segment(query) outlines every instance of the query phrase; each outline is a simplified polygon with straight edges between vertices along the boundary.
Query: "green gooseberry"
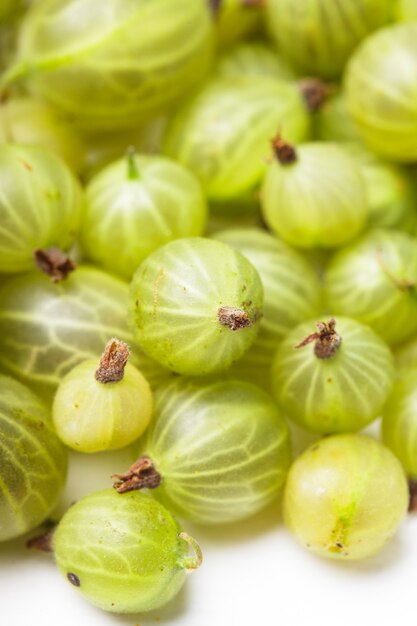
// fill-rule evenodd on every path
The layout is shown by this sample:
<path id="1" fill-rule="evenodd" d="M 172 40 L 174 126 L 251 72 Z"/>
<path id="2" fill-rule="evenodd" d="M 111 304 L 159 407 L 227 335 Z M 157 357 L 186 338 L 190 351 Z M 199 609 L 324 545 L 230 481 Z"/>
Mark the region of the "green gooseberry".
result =
<path id="1" fill-rule="evenodd" d="M 417 239 L 404 232 L 392 230 L 376 230 L 368 233 L 365 237 L 336 253 L 328 265 L 325 278 L 325 297 L 328 309 L 337 314 L 349 316 L 369 325 L 391 345 L 397 344 L 412 336 L 417 329 Z"/>
<path id="2" fill-rule="evenodd" d="M 353 119 L 348 110 L 345 94 L 343 90 L 339 90 L 334 93 L 327 96 L 322 104 L 315 113 L 314 120 L 314 136 L 318 141 L 335 142 L 339 143 L 344 142 L 361 142 L 361 135 Z"/>
<path id="3" fill-rule="evenodd" d="M 343 560 L 355 560 L 367 558 L 379 551 L 394 534 L 406 514 L 408 503 L 408 489 L 404 472 L 399 462 L 387 448 L 372 438 L 361 435 L 345 434 L 326 438 L 314 444 L 295 461 L 289 472 L 284 497 L 284 520 L 289 529 L 303 546 L 322 557 Z"/>
<path id="4" fill-rule="evenodd" d="M 222 54 L 218 60 L 215 70 L 217 75 L 224 77 L 232 77 L 249 76 L 268 77 L 291 81 L 296 78 L 296 74 L 284 57 L 283 57 L 272 48 L 262 41 L 257 40 L 253 41 L 244 41 L 237 44 Z"/>
<path id="5" fill-rule="evenodd" d="M 220 242 L 198 237 L 173 241 L 160 248 L 145 259 L 136 272 L 131 283 L 131 298 L 130 315 L 132 332 L 143 351 L 165 367 L 177 373 L 198 376 L 225 370 L 247 350 L 255 338 L 259 328 L 263 302 L 263 288 L 258 274 L 253 266 L 238 252 Z"/>
<path id="6" fill-rule="evenodd" d="M 241 40 L 259 33 L 262 29 L 262 25 L 264 9 L 264 4 L 263 0 L 222 0 L 208 0 L 214 10 L 216 21 L 216 28 L 218 44 L 220 49 L 226 48 Z"/>
<path id="7" fill-rule="evenodd" d="M 49 400 L 63 376 L 78 364 L 92 357 L 99 357 L 109 337 L 116 336 L 130 345 L 135 344 L 128 327 L 127 313 L 129 298 L 129 292 L 127 283 L 101 270 L 87 266 L 79 266 L 60 282 L 52 282 L 49 277 L 39 271 L 8 278 L 0 284 L 0 369 L 20 379 Z M 152 385 L 169 374 L 148 357 L 135 348 L 131 361 L 141 369 Z"/>
<path id="8" fill-rule="evenodd" d="M 371 228 L 392 228 L 409 232 L 413 234 L 417 232 L 417 213 L 416 209 L 417 199 L 417 192 L 415 183 L 412 179 L 411 173 L 404 168 L 381 159 L 363 145 L 358 143 L 345 143 L 344 147 L 354 159 L 360 170 L 365 183 L 366 192 L 370 214 L 368 223 Z"/>
<path id="9" fill-rule="evenodd" d="M 15 538 L 34 528 L 44 521 L 56 504 L 65 483 L 67 464 L 67 453 L 54 431 L 48 410 L 38 397 L 23 385 L 9 377 L 0 376 L 0 542 Z"/>
<path id="10" fill-rule="evenodd" d="M 340 76 L 347 61 L 357 44 L 370 33 L 388 23 L 392 18 L 392 0 L 340 0 L 336 2 L 327 0 L 268 0 L 266 8 L 267 25 L 273 39 L 284 56 L 296 66 L 299 71 L 309 75 L 332 79 Z"/>
<path id="11" fill-rule="evenodd" d="M 327 323 L 317 323 L 317 332 L 313 332 L 315 322 L 305 322 L 291 331 L 279 346 L 272 367 L 272 390 L 282 411 L 304 428 L 316 433 L 327 434 L 360 430 L 377 417 L 391 390 L 394 380 L 394 360 L 388 346 L 372 329 L 352 319 L 340 317 L 332 319 Z"/>
<path id="12" fill-rule="evenodd" d="M 353 54 L 349 62 L 345 77 L 345 86 L 349 110 L 364 140 L 371 150 L 390 161 L 413 162 L 417 157 L 417 101 L 415 95 L 415 77 L 417 70 L 417 23 L 410 22 L 396 25 L 378 31 L 364 41 Z"/>
<path id="13" fill-rule="evenodd" d="M 290 141 L 303 141 L 308 134 L 310 121 L 303 97 L 298 87 L 289 81 L 263 76 L 242 75 L 236 76 L 214 77 L 186 105 L 182 107 L 169 123 L 164 143 L 164 152 L 192 171 L 200 180 L 209 201 L 222 212 L 237 211 L 242 214 L 242 206 L 257 207 L 257 191 L 266 170 L 267 145 L 270 138 L 281 128 Z"/>
<path id="14" fill-rule="evenodd" d="M 248 517 L 258 512 L 279 495 L 283 487 L 287 471 L 291 461 L 291 448 L 288 428 L 271 397 L 256 386 L 242 381 L 214 378 L 204 381 L 180 378 L 158 389 L 155 398 L 155 414 L 150 427 L 139 444 L 140 458 L 125 475 L 114 475 L 116 488 L 122 493 L 146 487 L 154 489 L 153 493 L 157 499 L 180 516 L 202 524 L 218 524 L 234 522 Z"/>
<path id="15" fill-rule="evenodd" d="M 198 236 L 202 234 L 205 226 L 207 211 L 206 203 L 198 180 L 184 168 L 169 159 L 158 156 L 135 155 L 134 151 L 129 151 L 127 159 L 121 159 L 111 164 L 93 178 L 87 187 L 82 226 L 82 246 L 88 258 L 110 271 L 130 279 L 139 265 L 150 253 L 172 240 L 184 237 Z"/>
<path id="16" fill-rule="evenodd" d="M 415 481 L 417 477 L 417 395 L 417 369 L 415 365 L 404 371 L 401 377 L 397 380 L 392 393 L 383 410 L 382 429 L 382 436 L 384 442 L 400 460 L 408 476 Z"/>
<path id="17" fill-rule="evenodd" d="M 417 21 L 417 4 L 416 0 L 398 0 L 397 5 L 397 19 L 400 21 Z"/>
<path id="18" fill-rule="evenodd" d="M 128 362 L 129 350 L 127 344 L 116 339 L 111 339 L 108 343 L 98 365 L 95 359 L 82 362 L 70 371 L 61 381 L 55 395 L 52 412 L 55 429 L 59 437 L 67 446 L 82 452 L 94 452 L 125 447 L 140 437 L 148 425 L 152 414 L 153 398 L 149 384 L 141 372 Z"/>
<path id="19" fill-rule="evenodd" d="M 82 164 L 84 147 L 81 139 L 67 120 L 62 117 L 44 103 L 28 96 L 20 96 L 7 99 L 0 104 L 0 144 L 11 143 L 38 146 L 55 153 L 63 159 L 74 172 L 80 172 Z"/>
<path id="20" fill-rule="evenodd" d="M 271 229 L 286 242 L 297 247 L 306 248 L 332 248 L 340 246 L 357 236 L 364 228 L 369 215 L 365 185 L 354 159 L 341 147 L 331 143 L 306 143 L 295 148 L 278 136 L 272 142 L 274 156 L 266 173 L 261 192 L 261 205 L 264 218 Z"/>
<path id="21" fill-rule="evenodd" d="M 138 121 L 156 117 L 161 113 L 167 112 L 203 78 L 211 65 L 214 37 L 214 28 L 211 14 L 206 0 L 154 0 L 150 3 L 143 0 L 106 0 L 105 11 L 101 0 L 45 0 L 35 3 L 24 17 L 19 30 L 17 58 L 3 78 L 3 86 L 22 80 L 30 91 L 73 119 L 78 126 L 90 129 L 132 128 Z"/>
<path id="22" fill-rule="evenodd" d="M 57 565 L 60 571 L 85 599 L 103 610 L 118 613 L 137 613 L 159 608 L 171 600 L 183 586 L 187 572 L 198 568 L 202 559 L 201 552 L 197 542 L 184 532 L 168 511 L 159 503 L 145 494 L 136 492 L 121 497 L 113 489 L 106 489 L 86 496 L 69 508 L 53 534 L 52 547 Z M 189 545 L 195 550 L 195 556 L 188 556 Z"/>
<path id="23" fill-rule="evenodd" d="M 37 147 L 11 144 L 2 144 L 0 148 L 0 272 L 13 273 L 31 270 L 34 264 L 34 254 L 37 249 L 55 246 L 66 249 L 73 243 L 81 217 L 82 199 L 81 188 L 72 173 L 62 160 L 54 154 Z"/>

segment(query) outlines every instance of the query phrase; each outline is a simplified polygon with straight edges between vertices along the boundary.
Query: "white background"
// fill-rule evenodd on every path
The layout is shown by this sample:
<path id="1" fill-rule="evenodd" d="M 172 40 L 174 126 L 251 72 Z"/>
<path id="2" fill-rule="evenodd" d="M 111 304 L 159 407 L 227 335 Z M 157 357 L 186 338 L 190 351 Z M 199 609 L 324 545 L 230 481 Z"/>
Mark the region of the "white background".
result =
<path id="1" fill-rule="evenodd" d="M 0 546 L 0 626 L 15 626 L 163 626 L 366 626 L 417 625 L 417 514 L 409 516 L 394 539 L 375 558 L 359 563 L 322 560 L 299 547 L 287 533 L 280 518 L 279 505 L 275 504 L 254 518 L 230 527 L 206 529 L 184 522 L 185 529 L 199 540 L 204 552 L 204 563 L 200 570 L 188 576 L 185 586 L 177 598 L 167 607 L 149 614 L 120 616 L 103 612 L 89 605 L 57 571 L 51 555 L 26 550 L 23 538 Z M 128 450 L 115 453 L 94 455 L 72 455 L 68 484 L 61 508 L 92 490 L 110 486 L 109 474 L 127 469 L 132 459 Z"/>

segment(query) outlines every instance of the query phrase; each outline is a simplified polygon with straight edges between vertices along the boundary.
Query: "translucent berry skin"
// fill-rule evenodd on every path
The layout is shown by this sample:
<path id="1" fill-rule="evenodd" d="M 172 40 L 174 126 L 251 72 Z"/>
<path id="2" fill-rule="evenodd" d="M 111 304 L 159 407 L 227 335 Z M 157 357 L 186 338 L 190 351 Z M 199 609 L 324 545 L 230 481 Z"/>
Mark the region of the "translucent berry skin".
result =
<path id="1" fill-rule="evenodd" d="M 399 0 L 397 8 L 397 19 L 400 21 L 417 21 L 417 5 L 415 0 Z"/>
<path id="2" fill-rule="evenodd" d="M 301 95 L 295 84 L 283 80 L 248 75 L 215 78 L 211 81 L 174 116 L 168 128 L 164 144 L 164 152 L 194 172 L 201 182 L 209 200 L 216 203 L 248 201 L 248 197 L 253 198 L 265 172 L 269 140 L 280 127 L 290 141 L 303 141 L 309 132 L 309 121 L 307 111 Z"/>
<path id="3" fill-rule="evenodd" d="M 335 255 L 329 263 L 325 278 L 325 299 L 328 307 L 334 314 L 350 316 L 370 326 L 392 346 L 412 336 L 417 328 L 417 240 L 404 232 L 376 230 Z"/>
<path id="4" fill-rule="evenodd" d="M 395 532 L 406 513 L 408 505 L 408 487 L 404 472 L 395 456 L 383 445 L 369 437 L 358 435 L 347 434 L 329 437 L 313 445 L 295 461 L 289 472 L 284 495 L 284 518 L 287 526 L 301 544 L 320 556 L 340 560 L 356 560 L 369 557 L 379 551 Z"/>
<path id="5" fill-rule="evenodd" d="M 55 433 L 50 416 L 44 404 L 24 386 L 11 378 L 0 375 L 0 542 L 15 538 L 36 527 L 47 517 L 55 505 L 65 483 L 67 464 L 67 453 Z"/>
<path id="6" fill-rule="evenodd" d="M 83 216 L 82 235 L 82 247 L 89 258 L 110 271 L 130 279 L 141 262 L 152 252 L 169 241 L 183 237 L 199 236 L 203 233 L 207 212 L 205 200 L 199 183 L 191 173 L 181 166 L 168 159 L 157 156 L 132 156 L 133 163 L 129 164 L 126 159 L 121 159 L 107 167 L 91 180 L 86 190 L 86 204 Z"/>
<path id="7" fill-rule="evenodd" d="M 73 171 L 80 172 L 83 160 L 83 145 L 81 140 L 70 124 L 44 103 L 28 96 L 12 97 L 0 104 L 0 143 L 11 143 L 38 146 L 53 152 L 62 158 Z"/>
<path id="8" fill-rule="evenodd" d="M 219 59 L 216 68 L 216 72 L 217 76 L 230 77 L 253 76 L 275 78 L 283 80 L 295 80 L 296 76 L 295 72 L 288 62 L 273 49 L 260 41 L 244 41 L 237 44 L 225 52 Z"/>
<path id="9" fill-rule="evenodd" d="M 128 327 L 127 314 L 129 296 L 127 283 L 98 269 L 86 266 L 80 266 L 59 284 L 53 284 L 47 276 L 40 273 L 30 273 L 5 280 L 0 286 L 0 366 L 2 370 L 18 378 L 35 389 L 49 400 L 63 376 L 76 365 L 91 357 L 99 357 L 107 341 L 115 336 L 133 346 L 134 342 Z M 133 364 L 137 364 L 152 383 L 167 374 L 162 368 L 135 349 L 131 359 Z"/>
<path id="10" fill-rule="evenodd" d="M 21 4 L 19 0 L 1 0 L 0 3 L 0 20 L 6 20 L 16 9 L 16 5 L 17 5 Z"/>
<path id="11" fill-rule="evenodd" d="M 215 233 L 214 238 L 227 244 L 241 252 L 253 265 L 259 273 L 264 289 L 264 305 L 259 334 L 254 343 L 238 362 L 234 365 L 233 372 L 236 376 L 268 388 L 270 384 L 270 367 L 278 344 L 290 330 L 305 320 L 313 317 L 321 312 L 321 284 L 312 266 L 303 256 L 275 237 L 262 230 L 254 228 L 233 228 Z"/>
<path id="12" fill-rule="evenodd" d="M 53 536 L 53 548 L 57 565 L 61 572 L 89 602 L 107 611 L 118 613 L 137 613 L 159 608 L 171 600 L 179 591 L 185 580 L 188 545 L 179 535 L 181 528 L 168 511 L 155 500 L 140 492 L 132 492 L 121 496 L 115 490 L 107 489 L 87 496 L 72 506 L 63 517 Z"/>
<path id="13" fill-rule="evenodd" d="M 362 140 L 358 129 L 353 119 L 348 110 L 345 92 L 341 90 L 327 98 L 322 107 L 316 113 L 314 119 L 314 136 L 317 140 L 329 142 L 361 142 Z"/>
<path id="14" fill-rule="evenodd" d="M 365 141 L 373 151 L 391 161 L 408 162 L 416 161 L 417 155 L 417 105 L 415 95 L 415 76 L 417 69 L 417 23 L 395 25 L 381 30 L 370 37 L 357 49 L 350 59 L 345 79 L 348 107 Z"/>
<path id="15" fill-rule="evenodd" d="M 204 524 L 228 523 L 249 517 L 263 508 L 281 492 L 291 460 L 291 449 L 288 428 L 271 397 L 255 386 L 241 381 L 213 379 L 202 381 L 191 379 L 179 379 L 157 390 L 155 401 L 155 415 L 151 425 L 140 444 L 140 453 L 149 456 L 162 478 L 161 484 L 152 493 L 170 509 L 182 517 Z"/>
<path id="16" fill-rule="evenodd" d="M 90 359 L 73 368 L 61 381 L 54 398 L 53 409 L 53 418 L 56 431 L 60 439 L 69 447 L 82 452 L 93 452 L 121 448 L 130 444 L 140 437 L 148 425 L 152 414 L 153 402 L 152 394 L 149 384 L 141 372 L 128 362 L 123 377 L 119 382 L 103 383 L 96 380 L 95 375 L 98 364 L 97 359 Z"/>
<path id="17" fill-rule="evenodd" d="M 32 92 L 72 118 L 79 125 L 90 129 L 127 128 L 168 110 L 203 78 L 211 63 L 213 44 L 213 29 L 212 20 L 206 0 L 153 0 L 151 8 L 148 2 L 133 0 L 106 0 L 105 11 L 100 0 L 47 0 L 35 4 L 23 19 L 19 33 L 17 60 L 5 77 L 6 83 L 24 79 Z"/>
<path id="18" fill-rule="evenodd" d="M 165 245 L 150 255 L 139 267 L 132 280 L 130 314 L 132 331 L 140 347 L 150 356 L 164 366 L 177 373 L 191 375 L 204 375 L 226 369 L 245 352 L 253 342 L 259 329 L 263 300 L 263 289 L 258 273 L 242 255 L 223 243 L 202 238 L 190 238 L 175 241 Z M 234 329 L 220 321 L 221 312 L 230 308 L 240 310 L 247 319 L 242 327 Z"/>
<path id="19" fill-rule="evenodd" d="M 329 2 L 325 0 L 269 0 L 266 7 L 267 25 L 274 40 L 281 51 L 303 74 L 331 78 L 336 78 L 341 75 L 344 66 L 356 45 L 371 32 L 389 22 L 392 15 L 391 0 L 342 0 L 338 2 Z"/>
<path id="20" fill-rule="evenodd" d="M 344 147 L 354 159 L 364 179 L 370 214 L 368 224 L 370 228 L 391 228 L 405 231 L 415 235 L 417 231 L 417 213 L 415 208 L 417 203 L 417 192 L 415 183 L 410 172 L 398 165 L 390 163 L 378 157 L 362 144 L 354 143 L 346 143 Z"/>
<path id="21" fill-rule="evenodd" d="M 216 27 L 218 44 L 221 49 L 226 48 L 243 39 L 258 33 L 261 29 L 263 14 L 263 8 L 261 3 L 251 5 L 240 0 L 222 0 L 216 15 Z M 209 2 L 215 2 L 215 0 L 209 0 Z"/>
<path id="22" fill-rule="evenodd" d="M 383 441 L 400 460 L 409 478 L 417 479 L 417 369 L 415 365 L 412 369 L 404 373 L 396 383 L 388 401 L 383 409 L 382 432 Z"/>
<path id="23" fill-rule="evenodd" d="M 334 144 L 320 143 L 311 143 L 296 147 L 296 158 L 294 162 L 282 164 L 274 155 L 269 165 L 262 188 L 261 195 L 262 214 L 269 227 L 286 242 L 297 247 L 306 248 L 322 247 L 327 248 L 337 247 L 346 243 L 358 235 L 365 226 L 368 216 L 365 186 L 359 170 L 354 161 L 344 150 Z"/>
<path id="24" fill-rule="evenodd" d="M 39 148 L 9 144 L 0 146 L 0 272 L 9 273 L 28 271 L 34 267 L 33 254 L 36 249 L 54 246 L 66 249 L 71 245 L 77 232 L 81 215 L 82 197 L 80 187 L 75 178 L 61 159 L 53 154 Z"/>
<path id="25" fill-rule="evenodd" d="M 336 331 L 342 339 L 341 345 L 333 356 L 321 359 L 316 356 L 313 343 L 294 349 L 302 340 L 315 330 L 315 321 L 305 322 L 291 331 L 279 346 L 272 367 L 272 389 L 283 413 L 308 430 L 322 434 L 356 431 L 364 427 L 377 417 L 392 388 L 394 377 L 394 363 L 392 354 L 383 340 L 369 328 L 354 320 L 337 316 L 336 321 Z"/>

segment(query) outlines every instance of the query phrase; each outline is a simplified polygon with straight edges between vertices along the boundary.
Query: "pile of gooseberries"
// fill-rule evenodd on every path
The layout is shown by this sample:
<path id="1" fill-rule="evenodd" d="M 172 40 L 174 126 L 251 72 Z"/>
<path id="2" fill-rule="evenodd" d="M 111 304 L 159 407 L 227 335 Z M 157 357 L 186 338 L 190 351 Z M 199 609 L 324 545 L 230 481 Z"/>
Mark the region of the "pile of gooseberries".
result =
<path id="1" fill-rule="evenodd" d="M 196 536 L 258 516 L 273 502 L 282 507 L 283 522 L 302 546 L 319 556 L 344 561 L 373 557 L 395 533 L 408 511 L 417 508 L 417 4 L 409 0 L 129 0 L 0 0 L 0 542 L 16 540 L 52 553 L 58 570 L 93 606 L 115 613 L 139 613 L 161 608 L 178 594 L 188 574 L 201 567 L 203 556 L 199 543 L 186 530 L 192 523 Z M 68 458 L 75 469 L 82 458 L 107 460 L 107 488 L 78 497 L 66 483 Z M 109 451 L 123 449 L 127 466 L 117 465 Z M 365 428 L 381 419 L 381 438 Z M 300 443 L 306 434 L 315 440 L 307 448 Z"/>

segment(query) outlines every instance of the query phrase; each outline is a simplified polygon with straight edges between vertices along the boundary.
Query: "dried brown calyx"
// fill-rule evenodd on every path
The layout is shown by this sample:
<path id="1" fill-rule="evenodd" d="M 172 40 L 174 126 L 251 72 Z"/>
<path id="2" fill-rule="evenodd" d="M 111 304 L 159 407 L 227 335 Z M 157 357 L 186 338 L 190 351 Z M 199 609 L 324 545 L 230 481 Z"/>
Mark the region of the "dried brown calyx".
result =
<path id="1" fill-rule="evenodd" d="M 32 549 L 36 549 L 45 552 L 53 553 L 53 549 L 52 545 L 53 535 L 57 524 L 53 523 L 48 531 L 40 535 L 34 537 L 26 542 L 26 547 Z"/>
<path id="2" fill-rule="evenodd" d="M 252 326 L 253 322 L 248 313 L 243 309 L 232 307 L 226 307 L 221 307 L 218 311 L 218 319 L 221 324 L 226 327 L 233 331 Z"/>
<path id="3" fill-rule="evenodd" d="M 124 342 L 114 338 L 112 338 L 107 344 L 100 360 L 99 366 L 95 373 L 95 377 L 97 381 L 104 384 L 118 382 L 123 378 L 125 369 L 130 353 L 128 345 Z"/>
<path id="4" fill-rule="evenodd" d="M 266 7 L 266 1 L 268 0 L 241 0 L 241 3 L 242 7 L 246 8 L 250 8 L 261 9 Z"/>
<path id="5" fill-rule="evenodd" d="M 39 249 L 34 252 L 34 258 L 36 266 L 43 272 L 49 276 L 54 283 L 58 283 L 67 278 L 70 272 L 76 269 L 74 262 L 62 251 L 56 247 L 51 247 L 45 250 Z"/>
<path id="6" fill-rule="evenodd" d="M 308 78 L 301 79 L 298 83 L 299 89 L 310 112 L 315 112 L 321 109 L 324 104 L 331 93 L 331 87 L 318 78 Z"/>
<path id="7" fill-rule="evenodd" d="M 282 139 L 282 137 L 278 134 L 272 141 L 272 148 L 275 156 L 282 165 L 286 165 L 294 163 L 297 159 L 297 154 L 295 148 L 290 144 Z"/>
<path id="8" fill-rule="evenodd" d="M 223 0 L 208 0 L 208 3 L 211 10 L 214 16 L 217 16 L 220 12 L 222 8 Z"/>
<path id="9" fill-rule="evenodd" d="M 411 479 L 409 481 L 409 496 L 410 494 L 409 503 L 409 512 L 416 512 L 417 510 L 417 480 Z"/>
<path id="10" fill-rule="evenodd" d="M 335 330 L 336 323 L 335 319 L 330 319 L 328 323 L 320 322 L 317 325 L 317 332 L 310 334 L 298 344 L 294 347 L 297 349 L 301 348 L 309 344 L 314 342 L 314 352 L 316 356 L 321 359 L 327 359 L 333 357 L 337 352 L 342 342 L 342 338 Z"/>
<path id="11" fill-rule="evenodd" d="M 144 489 L 144 488 L 151 489 L 157 488 L 161 482 L 161 476 L 155 468 L 151 459 L 146 456 L 142 456 L 131 466 L 126 474 L 116 474 L 111 477 L 114 482 L 113 487 L 120 493 L 125 493 L 130 491 Z"/>

